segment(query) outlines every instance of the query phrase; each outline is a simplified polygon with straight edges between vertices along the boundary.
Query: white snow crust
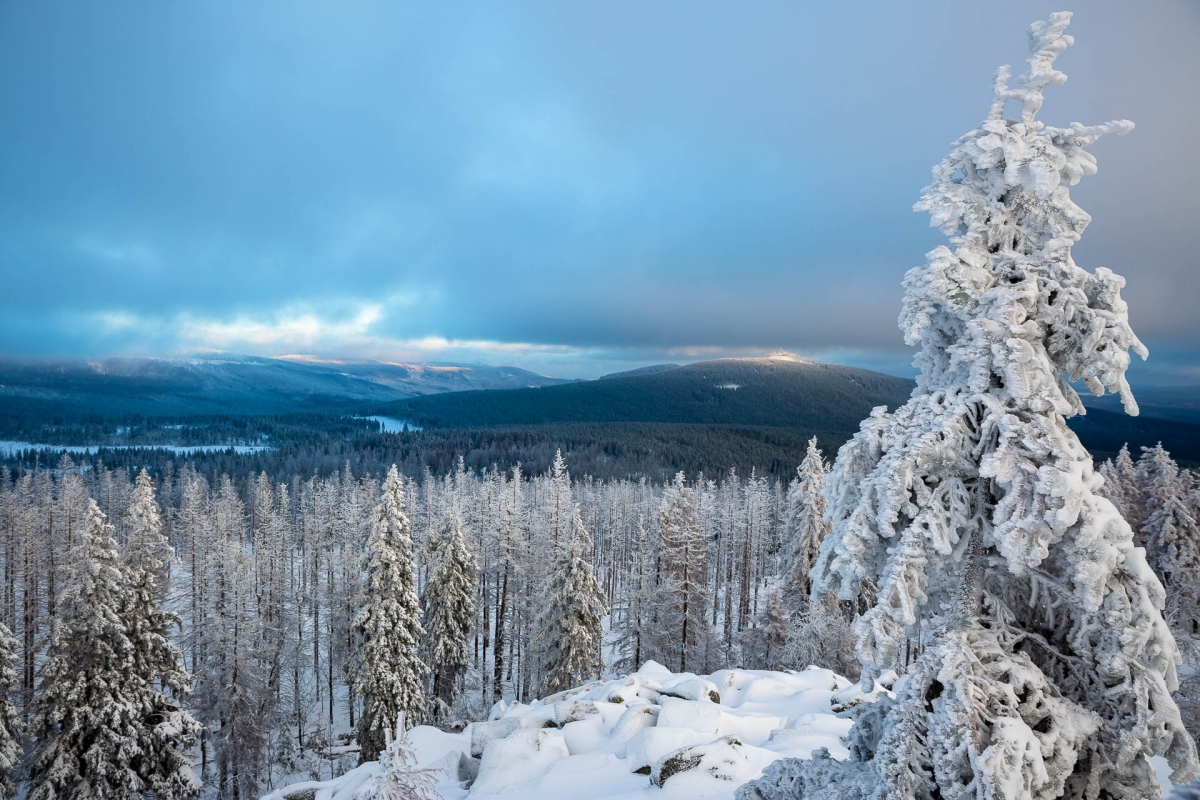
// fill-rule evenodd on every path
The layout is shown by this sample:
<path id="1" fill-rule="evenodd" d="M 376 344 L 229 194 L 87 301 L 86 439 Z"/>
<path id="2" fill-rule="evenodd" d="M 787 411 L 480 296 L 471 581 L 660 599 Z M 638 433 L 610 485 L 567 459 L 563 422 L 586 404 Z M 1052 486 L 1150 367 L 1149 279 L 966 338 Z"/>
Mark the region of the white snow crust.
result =
<path id="1" fill-rule="evenodd" d="M 873 693 L 864 694 L 856 683 L 825 669 L 811 667 L 801 672 L 722 670 L 707 676 L 671 672 L 652 660 L 627 677 L 596 682 L 527 704 L 498 702 L 488 722 L 474 723 L 456 735 L 423 725 L 409 731 L 419 766 L 442 768 L 438 790 L 446 800 L 465 798 L 528 798 L 532 800 L 633 800 L 637 798 L 706 798 L 732 800 L 739 785 L 761 776 L 763 769 L 782 757 L 808 758 L 814 750 L 825 748 L 839 760 L 849 756 L 844 740 L 852 721 L 833 713 L 833 707 L 874 701 L 886 690 L 878 683 Z M 371 761 L 332 781 L 291 784 L 265 796 L 263 800 L 283 800 L 312 790 L 314 800 L 366 800 L 381 769 Z M 472 759 L 472 741 L 478 758 Z"/>

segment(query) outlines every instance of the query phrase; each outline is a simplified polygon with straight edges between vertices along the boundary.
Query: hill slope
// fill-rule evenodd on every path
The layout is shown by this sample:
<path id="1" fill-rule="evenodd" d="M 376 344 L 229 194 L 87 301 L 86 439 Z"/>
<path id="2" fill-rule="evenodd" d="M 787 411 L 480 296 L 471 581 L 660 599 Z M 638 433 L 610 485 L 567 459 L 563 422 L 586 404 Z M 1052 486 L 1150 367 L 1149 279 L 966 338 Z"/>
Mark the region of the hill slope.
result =
<path id="1" fill-rule="evenodd" d="M 437 392 L 538 386 L 562 382 L 512 367 L 396 364 L 366 361 L 324 361 L 300 355 L 274 359 L 218 354 L 184 359 L 114 358 L 101 361 L 0 361 L 0 413 L 15 416 L 74 414 L 126 415 L 273 414 L 299 411 L 336 410 Z"/>
<path id="2" fill-rule="evenodd" d="M 410 399 L 386 406 L 382 411 L 409 419 L 425 427 L 475 427 L 580 422 L 642 422 L 761 426 L 855 431 L 874 406 L 883 405 L 893 408 L 906 401 L 914 385 L 912 381 L 850 367 L 799 360 L 767 359 L 720 359 L 649 373 L 610 377 L 600 380 L 529 389 L 457 393 Z"/>
<path id="3" fill-rule="evenodd" d="M 620 428 L 651 423 L 678 426 L 678 435 L 691 441 L 699 434 L 682 426 L 713 426 L 751 428 L 785 428 L 805 436 L 818 435 L 824 448 L 835 448 L 852 435 L 874 406 L 885 405 L 892 410 L 907 400 L 914 385 L 913 381 L 855 368 L 806 360 L 768 359 L 721 359 L 647 373 L 613 376 L 599 380 L 528 389 L 452 393 L 412 398 L 380 407 L 380 413 L 401 417 L 428 428 L 507 428 L 587 423 L 595 434 L 621 442 L 630 439 Z M 1200 425 L 1145 416 L 1135 418 L 1093 407 L 1084 415 L 1068 422 L 1097 459 L 1111 457 L 1127 442 L 1136 459 L 1140 447 L 1162 442 L 1183 464 L 1200 464 Z M 721 439 L 737 438 L 730 430 Z M 670 438 L 666 431 L 657 431 L 658 436 Z"/>

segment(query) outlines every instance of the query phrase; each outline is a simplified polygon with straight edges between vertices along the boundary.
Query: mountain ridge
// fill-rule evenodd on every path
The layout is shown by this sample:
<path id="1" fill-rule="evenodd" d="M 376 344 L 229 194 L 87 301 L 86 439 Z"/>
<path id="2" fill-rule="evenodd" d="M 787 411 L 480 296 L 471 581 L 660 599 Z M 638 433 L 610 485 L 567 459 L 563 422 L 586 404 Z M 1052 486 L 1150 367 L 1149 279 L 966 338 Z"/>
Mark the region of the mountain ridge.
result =
<path id="1" fill-rule="evenodd" d="M 563 381 L 513 367 L 435 364 L 410 364 L 361 360 L 334 360 L 303 356 L 268 358 L 226 353 L 216 353 L 181 357 L 38 360 L 0 359 L 0 413 L 14 414 L 187 415 L 216 413 L 246 415 L 347 408 L 439 392 L 549 385 Z"/>
<path id="2" fill-rule="evenodd" d="M 874 407 L 882 405 L 892 410 L 909 399 L 916 381 L 852 367 L 777 356 L 702 361 L 666 370 L 612 376 L 605 379 L 528 389 L 451 393 L 410 398 L 380 407 L 377 412 L 400 417 L 429 428 L 491 428 L 590 424 L 604 426 L 643 424 L 675 425 L 684 426 L 736 426 L 791 430 L 821 437 L 823 444 L 837 446 L 855 433 Z M 1136 456 L 1139 448 L 1162 442 L 1182 463 L 1200 463 L 1200 426 L 1189 421 L 1148 416 L 1132 417 L 1088 404 L 1088 413 L 1067 421 L 1096 459 L 1111 457 L 1126 443 Z"/>

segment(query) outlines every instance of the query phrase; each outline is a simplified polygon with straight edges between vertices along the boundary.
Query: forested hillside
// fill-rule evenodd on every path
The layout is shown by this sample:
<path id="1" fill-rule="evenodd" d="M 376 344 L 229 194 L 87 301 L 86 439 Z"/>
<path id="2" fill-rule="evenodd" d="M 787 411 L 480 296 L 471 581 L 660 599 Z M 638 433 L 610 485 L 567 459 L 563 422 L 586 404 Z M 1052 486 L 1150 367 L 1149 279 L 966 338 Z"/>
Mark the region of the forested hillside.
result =
<path id="1" fill-rule="evenodd" d="M 532 389 L 455 393 L 436 398 L 415 398 L 379 407 L 380 412 L 412 420 L 425 427 L 470 427 L 578 422 L 639 422 L 766 426 L 853 432 L 876 405 L 893 408 L 906 400 L 913 387 L 913 381 L 851 367 L 787 358 L 711 360 L 649 373 L 620 375 L 599 380 Z"/>

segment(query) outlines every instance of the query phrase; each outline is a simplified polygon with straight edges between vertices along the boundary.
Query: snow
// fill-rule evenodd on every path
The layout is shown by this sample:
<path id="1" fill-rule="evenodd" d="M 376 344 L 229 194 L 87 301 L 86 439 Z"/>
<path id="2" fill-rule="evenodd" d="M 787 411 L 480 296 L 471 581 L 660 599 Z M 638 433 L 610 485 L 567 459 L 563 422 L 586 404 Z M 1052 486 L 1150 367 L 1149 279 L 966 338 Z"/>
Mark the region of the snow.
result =
<path id="1" fill-rule="evenodd" d="M 767 355 L 767 360 L 786 361 L 805 364 L 813 364 L 818 363 L 813 360 L 788 351 L 780 349 L 773 351 Z"/>
<path id="2" fill-rule="evenodd" d="M 827 748 L 833 757 L 843 759 L 850 755 L 844 741 L 853 723 L 831 709 L 875 701 L 885 689 L 877 684 L 875 693 L 863 694 L 857 684 L 826 669 L 812 667 L 802 672 L 724 670 L 705 676 L 672 672 L 650 660 L 637 672 L 621 678 L 594 682 L 532 703 L 497 703 L 490 722 L 474 723 L 461 733 L 447 733 L 426 725 L 408 732 L 419 767 L 442 769 L 438 790 L 447 800 L 497 798 L 540 800 L 638 800 L 654 798 L 705 798 L 733 800 L 737 787 L 760 776 L 767 766 L 783 757 L 808 758 L 816 749 Z M 313 790 L 314 800 L 348 800 L 380 771 L 377 762 L 369 762 L 332 781 L 292 784 L 267 795 L 263 800 L 283 800 L 303 790 Z"/>
<path id="3" fill-rule="evenodd" d="M 405 419 L 382 416 L 368 416 L 366 419 L 380 423 L 383 433 L 398 433 L 403 432 L 407 429 L 409 431 L 420 431 L 421 427 L 410 421 Z"/>

